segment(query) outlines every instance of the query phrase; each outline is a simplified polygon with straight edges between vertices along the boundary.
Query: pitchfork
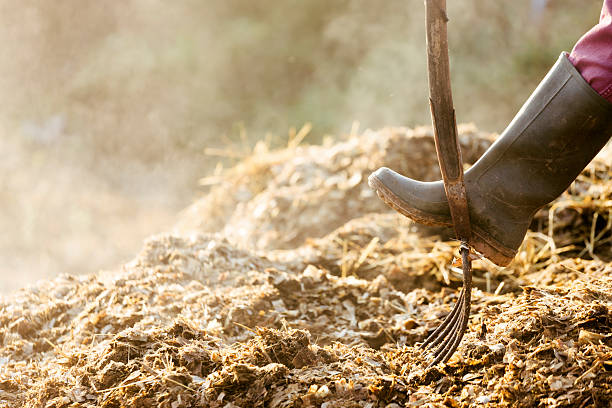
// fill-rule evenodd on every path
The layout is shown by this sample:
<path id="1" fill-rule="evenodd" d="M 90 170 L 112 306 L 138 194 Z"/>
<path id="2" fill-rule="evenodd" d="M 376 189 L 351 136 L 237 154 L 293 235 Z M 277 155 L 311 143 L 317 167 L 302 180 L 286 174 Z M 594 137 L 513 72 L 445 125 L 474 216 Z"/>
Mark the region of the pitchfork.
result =
<path id="1" fill-rule="evenodd" d="M 458 347 L 466 331 L 470 315 L 472 276 L 469 242 L 471 233 L 467 196 L 464 182 L 461 152 L 457 137 L 457 128 L 450 83 L 447 30 L 446 0 L 425 0 L 426 10 L 427 50 L 430 105 L 437 155 L 456 235 L 461 242 L 460 252 L 462 257 L 463 279 L 463 287 L 454 308 L 444 321 L 425 341 L 421 346 L 425 350 L 432 350 L 433 360 L 429 366 L 448 361 Z"/>

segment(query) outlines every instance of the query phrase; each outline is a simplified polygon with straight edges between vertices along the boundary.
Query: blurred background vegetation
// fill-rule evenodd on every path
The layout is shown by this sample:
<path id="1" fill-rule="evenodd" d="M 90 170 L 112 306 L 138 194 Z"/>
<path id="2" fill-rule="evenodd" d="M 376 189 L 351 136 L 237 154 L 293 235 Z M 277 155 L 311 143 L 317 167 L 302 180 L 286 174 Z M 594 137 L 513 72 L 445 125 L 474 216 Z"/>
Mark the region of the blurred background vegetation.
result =
<path id="1" fill-rule="evenodd" d="M 132 257 L 146 236 L 171 227 L 175 214 L 198 196 L 197 180 L 211 170 L 218 159 L 204 155 L 204 148 L 246 147 L 265 137 L 274 147 L 287 142 L 287 129 L 313 123 L 307 142 L 315 143 L 327 134 L 345 134 L 357 120 L 363 129 L 393 125 L 412 126 L 429 123 L 424 35 L 424 8 L 422 0 L 307 0 L 262 1 L 244 0 L 135 0 L 127 2 L 21 0 L 0 2 L 0 226 L 0 257 L 1 291 L 16 288 L 37 277 L 64 272 L 89 272 L 114 266 Z M 562 51 L 570 51 L 575 41 L 598 20 L 602 0 L 503 1 L 477 0 L 448 0 L 449 30 L 453 93 L 459 122 L 475 122 L 482 130 L 501 131 Z"/>

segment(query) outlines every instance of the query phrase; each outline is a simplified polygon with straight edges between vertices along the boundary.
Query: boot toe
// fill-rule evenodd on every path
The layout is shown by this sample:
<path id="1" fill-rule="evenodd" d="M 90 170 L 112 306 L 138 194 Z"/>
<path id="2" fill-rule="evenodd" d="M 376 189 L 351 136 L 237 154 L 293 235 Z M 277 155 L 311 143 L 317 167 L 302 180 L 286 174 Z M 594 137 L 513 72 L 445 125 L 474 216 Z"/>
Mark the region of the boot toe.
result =
<path id="1" fill-rule="evenodd" d="M 452 226 L 452 221 L 442 181 L 432 182 L 421 182 L 405 177 L 390 169 L 384 167 L 371 174 L 368 180 L 370 185 L 385 203 L 399 212 L 419 223 L 429 225 L 441 225 Z M 496 212 L 485 206 L 483 214 L 474 210 L 473 200 L 480 204 L 476 206 L 480 211 L 485 200 L 472 196 L 472 201 L 470 215 L 473 233 L 470 242 L 471 246 L 498 265 L 503 266 L 507 265 L 515 255 L 517 246 L 509 246 L 503 241 L 490 234 L 497 232 L 497 224 L 504 225 L 512 217 L 503 217 L 493 220 L 491 214 L 496 215 Z M 472 190 L 472 195 L 476 193 Z"/>
<path id="2" fill-rule="evenodd" d="M 368 180 L 370 187 L 377 191 L 378 195 L 384 202 L 404 215 L 420 223 L 431 225 L 452 225 L 448 204 L 442 182 L 420 182 L 404 176 L 386 167 L 382 167 L 370 175 Z"/>

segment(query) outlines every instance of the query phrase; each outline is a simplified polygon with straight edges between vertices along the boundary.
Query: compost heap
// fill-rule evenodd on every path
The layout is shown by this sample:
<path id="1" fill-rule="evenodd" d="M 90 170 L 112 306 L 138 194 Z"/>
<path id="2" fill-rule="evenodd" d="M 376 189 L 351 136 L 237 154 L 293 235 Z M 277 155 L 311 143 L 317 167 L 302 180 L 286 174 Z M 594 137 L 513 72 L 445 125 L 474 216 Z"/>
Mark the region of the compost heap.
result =
<path id="1" fill-rule="evenodd" d="M 468 332 L 450 363 L 426 370 L 427 358 L 415 346 L 445 318 L 457 297 L 462 275 L 451 263 L 459 248 L 448 229 L 421 227 L 387 209 L 366 185 L 368 174 L 383 165 L 420 180 L 439 178 L 433 140 L 428 129 L 386 129 L 315 146 L 295 146 L 272 152 L 260 143 L 246 159 L 203 180 L 210 192 L 181 215 L 175 233 L 151 237 L 133 261 L 116 270 L 84 276 L 66 276 L 39 283 L 2 300 L 0 307 L 0 406 L 25 407 L 343 407 L 468 406 L 608 406 L 612 397 L 612 270 L 611 266 L 612 184 L 609 158 L 597 158 L 563 196 L 537 214 L 517 257 L 508 268 L 499 268 L 484 260 L 475 260 L 473 306 Z M 492 142 L 494 137 L 463 125 L 459 133 L 465 161 L 472 164 Z"/>

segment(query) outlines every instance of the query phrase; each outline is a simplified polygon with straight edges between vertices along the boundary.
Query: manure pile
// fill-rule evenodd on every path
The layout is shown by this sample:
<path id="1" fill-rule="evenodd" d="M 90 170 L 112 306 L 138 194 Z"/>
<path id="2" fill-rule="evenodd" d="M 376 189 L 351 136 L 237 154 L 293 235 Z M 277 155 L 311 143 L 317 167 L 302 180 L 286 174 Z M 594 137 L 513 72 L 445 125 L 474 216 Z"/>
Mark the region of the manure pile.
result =
<path id="1" fill-rule="evenodd" d="M 461 277 L 451 264 L 458 247 L 448 229 L 421 227 L 388 210 L 367 187 L 367 174 L 384 165 L 423 180 L 438 178 L 433 138 L 427 129 L 383 129 L 322 146 L 304 146 L 269 152 L 260 145 L 252 156 L 204 181 L 211 191 L 183 213 L 174 233 L 151 237 L 134 260 L 115 271 L 82 276 L 63 276 L 23 290 L 0 301 L 0 407 L 304 407 L 509 406 L 576 407 L 609 406 L 612 396 L 612 175 L 609 156 L 597 158 L 562 197 L 537 214 L 516 260 L 504 270 L 484 260 L 475 261 L 472 315 L 467 335 L 450 363 L 428 370 L 416 346 L 442 321 L 456 299 Z M 494 138 L 466 125 L 459 130 L 465 161 L 474 162 Z"/>

